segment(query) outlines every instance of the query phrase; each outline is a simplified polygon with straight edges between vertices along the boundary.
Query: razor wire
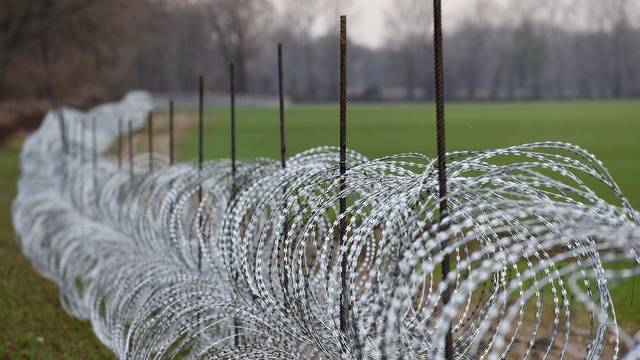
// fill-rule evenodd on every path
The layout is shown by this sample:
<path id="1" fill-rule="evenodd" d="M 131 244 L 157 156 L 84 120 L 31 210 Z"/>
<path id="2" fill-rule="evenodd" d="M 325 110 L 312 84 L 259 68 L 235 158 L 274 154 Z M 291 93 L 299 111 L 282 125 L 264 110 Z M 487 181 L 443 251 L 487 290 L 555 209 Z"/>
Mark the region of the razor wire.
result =
<path id="1" fill-rule="evenodd" d="M 448 152 L 447 157 L 449 214 L 440 222 L 436 158 L 414 153 L 372 159 L 348 150 L 346 178 L 341 177 L 338 147 L 314 148 L 288 158 L 286 168 L 271 158 L 238 162 L 234 177 L 228 160 L 185 163 L 172 164 L 160 154 L 135 156 L 132 175 L 107 154 L 112 142 L 121 136 L 118 118 L 131 121 L 134 129 L 142 127 L 152 104 L 148 94 L 137 92 L 114 104 L 102 105 L 86 113 L 64 108 L 47 114 L 42 126 L 25 141 L 21 156 L 22 171 L 12 214 L 21 249 L 41 274 L 59 285 L 62 306 L 70 315 L 90 320 L 99 339 L 121 359 L 207 358 L 212 359 L 443 359 L 447 328 L 452 325 L 453 351 L 456 359 L 553 358 L 640 358 L 639 334 L 628 334 L 618 323 L 611 288 L 640 274 L 640 219 L 602 163 L 578 146 L 556 142 L 542 142 L 493 150 Z M 347 284 L 348 331 L 340 331 L 340 299 L 343 284 Z M 444 280 L 440 278 L 439 264 L 447 255 L 455 265 Z M 67 149 L 62 146 L 59 116 L 64 116 Z M 341 219 L 347 223 L 344 239 L 337 239 Z M 443 306 L 441 299 L 446 288 L 452 289 L 450 300 Z M 340 213 L 339 198 L 347 198 L 346 212 Z M 91 122 L 96 126 L 95 142 L 91 142 Z M 145 171 L 153 160 L 153 174 Z"/>

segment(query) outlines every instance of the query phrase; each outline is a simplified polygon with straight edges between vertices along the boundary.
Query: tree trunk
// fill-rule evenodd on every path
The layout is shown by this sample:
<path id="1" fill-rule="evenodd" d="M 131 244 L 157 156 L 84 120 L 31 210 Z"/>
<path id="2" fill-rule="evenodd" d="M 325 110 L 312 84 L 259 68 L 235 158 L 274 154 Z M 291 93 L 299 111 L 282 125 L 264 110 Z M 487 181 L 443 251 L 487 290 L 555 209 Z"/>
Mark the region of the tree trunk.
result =
<path id="1" fill-rule="evenodd" d="M 8 57 L 4 51 L 0 53 L 0 101 L 4 100 L 6 95 L 5 93 L 6 89 L 6 70 L 8 66 Z"/>
<path id="2" fill-rule="evenodd" d="M 404 55 L 405 65 L 405 85 L 406 91 L 405 96 L 406 100 L 411 101 L 415 100 L 415 88 L 416 82 L 414 58 L 410 52 L 410 48 L 409 50 L 405 51 L 405 57 Z"/>
<path id="3" fill-rule="evenodd" d="M 314 69 L 313 62 L 313 47 L 309 40 L 305 42 L 304 48 L 305 74 L 306 76 L 305 93 L 306 100 L 317 101 L 317 82 Z"/>
<path id="4" fill-rule="evenodd" d="M 248 89 L 248 82 L 246 68 L 246 59 L 243 53 L 239 51 L 236 62 L 237 72 L 237 78 L 236 82 L 237 88 L 238 93 L 246 93 Z"/>
<path id="5" fill-rule="evenodd" d="M 495 67 L 490 86 L 490 92 L 489 96 L 491 100 L 499 100 L 503 84 L 503 70 L 504 66 L 502 60 L 496 64 L 499 65 Z"/>

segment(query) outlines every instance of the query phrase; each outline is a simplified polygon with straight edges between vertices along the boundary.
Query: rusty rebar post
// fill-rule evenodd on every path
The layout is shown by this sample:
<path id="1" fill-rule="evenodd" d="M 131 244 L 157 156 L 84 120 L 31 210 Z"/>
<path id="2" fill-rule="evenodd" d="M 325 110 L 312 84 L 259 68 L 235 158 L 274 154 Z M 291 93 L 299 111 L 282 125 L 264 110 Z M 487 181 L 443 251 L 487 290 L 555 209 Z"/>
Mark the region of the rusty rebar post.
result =
<path id="1" fill-rule="evenodd" d="M 122 153 L 123 149 L 122 142 L 122 119 L 118 117 L 118 140 L 117 144 L 118 166 L 118 170 L 122 170 Z"/>
<path id="2" fill-rule="evenodd" d="M 82 119 L 81 122 L 80 150 L 80 156 L 81 162 L 83 165 L 85 161 L 86 141 L 86 126 L 85 119 Z"/>
<path id="3" fill-rule="evenodd" d="M 57 112 L 58 118 L 59 128 L 61 139 L 62 147 L 65 154 L 65 155 L 69 153 L 69 143 L 67 137 L 66 122 L 64 116 L 63 110 L 58 108 Z"/>
<path id="4" fill-rule="evenodd" d="M 234 78 L 235 74 L 234 69 L 234 63 L 229 63 L 230 79 L 230 132 L 231 158 L 232 190 L 231 198 L 235 198 L 236 186 L 236 113 L 235 90 L 235 83 Z"/>
<path id="5" fill-rule="evenodd" d="M 278 43 L 277 49 L 278 59 L 278 86 L 279 106 L 280 144 L 280 148 L 281 164 L 282 168 L 286 168 L 286 152 L 285 125 L 284 102 L 284 97 L 283 74 L 283 48 L 282 43 Z"/>
<path id="6" fill-rule="evenodd" d="M 339 144 L 340 154 L 340 161 L 339 166 L 340 178 L 339 189 L 340 193 L 339 202 L 339 247 L 341 248 L 344 244 L 344 238 L 346 235 L 346 229 L 347 223 L 344 214 L 346 211 L 346 197 L 344 193 L 346 189 L 346 172 L 347 168 L 346 159 L 346 133 L 347 101 L 347 20 L 346 16 L 340 16 L 340 111 L 339 115 L 340 123 L 340 140 Z M 345 336 L 348 332 L 349 297 L 348 296 L 349 292 L 347 280 L 347 267 L 348 255 L 345 249 L 341 263 L 341 286 L 340 309 L 340 330 Z"/>
<path id="7" fill-rule="evenodd" d="M 130 181 L 133 181 L 134 175 L 134 153 L 133 132 L 133 128 L 131 120 L 129 120 L 128 123 L 128 139 L 129 161 L 129 173 Z"/>
<path id="8" fill-rule="evenodd" d="M 433 0 L 434 20 L 434 58 L 436 105 L 437 150 L 437 157 L 439 189 L 440 227 L 440 232 L 447 232 L 450 226 L 448 218 L 449 213 L 447 195 L 446 150 L 445 143 L 445 116 L 443 42 L 441 8 L 441 0 Z M 453 360 L 454 356 L 453 349 L 453 337 L 451 323 L 449 325 L 445 339 L 445 360 Z M 442 281 L 446 281 L 450 270 L 450 255 L 446 253 L 441 263 L 441 273 Z M 442 296 L 443 308 L 449 303 L 452 291 L 450 286 L 447 285 Z M 444 239 L 441 244 L 442 250 L 446 249 L 449 244 L 449 239 Z"/>
<path id="9" fill-rule="evenodd" d="M 234 64 L 232 61 L 229 65 L 229 69 L 230 113 L 230 133 L 231 167 L 231 174 L 232 178 L 231 191 L 229 205 L 232 203 L 236 195 L 237 188 L 236 183 L 236 113 L 235 90 L 235 73 Z M 233 318 L 234 336 L 234 345 L 238 346 L 242 343 L 239 333 L 239 329 L 241 326 L 240 320 L 236 317 Z M 234 281 L 238 280 L 234 274 Z"/>
<path id="10" fill-rule="evenodd" d="M 199 181 L 201 182 L 200 178 L 202 174 L 203 165 L 204 157 L 204 80 L 203 76 L 199 76 L 199 95 L 198 118 L 198 134 L 199 138 L 198 147 L 198 173 Z M 198 197 L 199 204 L 202 200 L 202 186 L 203 185 L 199 184 Z"/>
<path id="11" fill-rule="evenodd" d="M 98 155 L 97 150 L 97 139 L 96 118 L 92 116 L 91 120 L 92 142 L 92 164 L 93 182 L 95 199 L 97 204 L 97 185 L 98 181 L 97 170 Z"/>
<path id="12" fill-rule="evenodd" d="M 199 134 L 199 146 L 198 169 L 198 207 L 202 203 L 203 197 L 202 175 L 204 158 L 204 80 L 203 76 L 199 76 L 199 103 L 198 112 Z M 202 271 L 202 250 L 200 247 L 200 242 L 197 243 L 198 263 L 198 270 Z M 202 230 L 203 220 L 203 214 L 201 214 L 198 223 L 198 231 Z"/>
<path id="13" fill-rule="evenodd" d="M 278 74 L 278 86 L 279 108 L 279 121 L 280 143 L 280 156 L 282 170 L 286 168 L 286 143 L 285 124 L 284 101 L 283 70 L 283 47 L 282 43 L 278 43 L 277 48 Z M 288 213 L 285 213 L 283 224 L 283 228 L 281 236 L 281 246 L 283 246 L 289 229 Z M 288 289 L 288 277 L 287 266 L 285 269 L 283 276 L 283 289 Z M 282 186 L 283 206 L 286 211 L 286 193 L 287 189 L 286 184 Z M 286 292 L 284 294 L 285 298 L 287 297 Z M 287 261 L 285 257 L 285 263 Z"/>
<path id="14" fill-rule="evenodd" d="M 174 104 L 172 100 L 169 103 L 169 149 L 170 165 L 173 165 L 175 160 L 174 149 Z"/>
<path id="15" fill-rule="evenodd" d="M 153 138 L 153 112 L 149 112 L 147 122 L 148 122 L 147 126 L 148 134 L 148 165 L 149 173 L 152 174 L 154 170 L 153 163 L 153 153 L 154 149 Z"/>

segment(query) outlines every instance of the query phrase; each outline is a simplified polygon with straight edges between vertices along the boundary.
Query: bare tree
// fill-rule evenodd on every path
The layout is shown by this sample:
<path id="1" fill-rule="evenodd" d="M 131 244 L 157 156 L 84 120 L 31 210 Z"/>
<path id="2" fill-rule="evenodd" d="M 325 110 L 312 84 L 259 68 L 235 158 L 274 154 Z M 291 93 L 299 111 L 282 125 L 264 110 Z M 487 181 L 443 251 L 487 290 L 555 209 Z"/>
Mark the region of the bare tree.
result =
<path id="1" fill-rule="evenodd" d="M 45 0 L 4 0 L 0 14 L 0 99 L 4 91 L 6 70 L 11 55 L 18 49 L 26 44 L 35 42 L 40 44 L 43 55 L 47 52 L 46 35 L 55 26 L 75 15 L 79 12 L 93 5 L 94 1 L 83 1 L 65 0 L 61 1 Z"/>
<path id="2" fill-rule="evenodd" d="M 123 34 L 127 28 L 123 26 L 117 27 L 113 25 L 120 20 L 127 24 L 128 14 L 135 16 L 134 8 L 143 0 L 111 0 L 107 1 L 95 0 L 5 0 L 0 13 L 0 87 L 0 97 L 7 86 L 7 68 L 11 60 L 14 67 L 10 73 L 14 77 L 21 76 L 15 68 L 16 65 L 28 75 L 32 76 L 31 81 L 19 83 L 23 87 L 37 87 L 35 95 L 52 99 L 56 97 L 55 76 L 64 74 L 65 78 L 61 80 L 68 88 L 70 84 L 69 77 L 79 77 L 79 61 L 87 65 L 90 61 L 93 75 L 102 64 L 112 72 L 115 60 L 119 62 L 118 43 L 125 43 Z M 75 65 L 74 71 L 69 71 L 70 63 Z M 21 92 L 11 91 L 14 96 Z M 84 82 L 89 81 L 85 74 Z M 33 73 L 40 75 L 34 78 Z"/>
<path id="3" fill-rule="evenodd" d="M 293 33 L 293 37 L 299 40 L 301 47 L 300 55 L 304 64 L 303 71 L 305 79 L 304 90 L 304 97 L 308 100 L 317 100 L 318 92 L 317 72 L 315 64 L 316 61 L 315 34 L 322 20 L 323 1 L 315 0 L 285 0 L 285 23 L 290 26 L 289 30 Z"/>
<path id="4" fill-rule="evenodd" d="M 628 13 L 631 2 L 628 0 L 619 0 L 615 1 L 608 1 L 604 3 L 605 8 L 604 14 L 608 21 L 611 35 L 608 42 L 611 55 L 608 65 L 610 91 L 613 96 L 618 98 L 625 95 L 625 78 L 628 71 L 629 65 L 625 59 L 626 44 L 630 41 L 629 32 L 630 34 L 630 21 Z"/>
<path id="5" fill-rule="evenodd" d="M 490 0 L 480 0 L 470 4 L 473 11 L 463 18 L 456 30 L 451 36 L 451 40 L 447 48 L 453 65 L 446 71 L 450 74 L 455 73 L 457 78 L 456 84 L 462 88 L 463 92 L 462 96 L 467 99 L 475 99 L 480 88 L 483 74 L 487 72 L 487 64 L 491 61 L 495 61 L 488 53 L 488 46 L 494 35 L 490 21 L 491 17 L 490 14 L 495 13 L 495 3 Z"/>
<path id="6" fill-rule="evenodd" d="M 248 82 L 247 65 L 250 58 L 255 54 L 259 47 L 261 38 L 266 34 L 267 20 L 272 10 L 271 3 L 267 0 L 204 0 L 208 22 L 211 27 L 214 41 L 226 63 L 234 63 L 237 70 L 237 88 L 239 92 L 246 92 L 249 86 Z"/>
<path id="7" fill-rule="evenodd" d="M 17 0 L 6 0 L 3 4 L 3 10 L 0 14 L 0 99 L 2 99 L 5 92 L 5 84 L 6 70 L 11 52 L 23 41 L 33 15 L 33 1 Z"/>
<path id="8" fill-rule="evenodd" d="M 431 37 L 430 32 L 432 24 L 431 8 L 426 4 L 429 2 L 418 0 L 398 0 L 388 7 L 386 22 L 389 29 L 388 45 L 400 56 L 403 82 L 405 87 L 405 95 L 407 100 L 415 100 L 415 92 L 419 79 L 419 67 L 429 63 L 427 58 L 420 58 L 420 49 L 429 46 Z"/>
<path id="9" fill-rule="evenodd" d="M 210 86 L 218 90 L 227 88 L 228 62 L 236 64 L 239 91 L 274 92 L 276 80 L 273 72 L 274 44 L 281 41 L 286 44 L 288 90 L 295 100 L 306 101 L 332 100 L 336 98 L 338 83 L 338 15 L 348 14 L 351 30 L 356 23 L 358 10 L 350 0 L 192 0 L 178 2 L 174 0 L 2 0 L 0 11 L 0 100 L 27 98 L 56 98 L 76 104 L 86 104 L 118 95 L 129 88 L 145 88 L 156 92 L 193 90 L 193 80 L 199 74 L 207 74 Z M 640 0 L 467 0 L 463 16 L 450 16 L 446 22 L 445 71 L 447 95 L 460 99 L 503 98 L 619 97 L 640 96 Z M 421 0 L 395 0 L 386 9 L 387 38 L 382 49 L 369 49 L 350 39 L 351 90 L 359 98 L 430 99 L 433 93 L 432 21 L 430 2 Z M 271 16 L 277 4 L 282 10 L 279 16 Z M 399 86 L 400 92 L 380 91 Z"/>

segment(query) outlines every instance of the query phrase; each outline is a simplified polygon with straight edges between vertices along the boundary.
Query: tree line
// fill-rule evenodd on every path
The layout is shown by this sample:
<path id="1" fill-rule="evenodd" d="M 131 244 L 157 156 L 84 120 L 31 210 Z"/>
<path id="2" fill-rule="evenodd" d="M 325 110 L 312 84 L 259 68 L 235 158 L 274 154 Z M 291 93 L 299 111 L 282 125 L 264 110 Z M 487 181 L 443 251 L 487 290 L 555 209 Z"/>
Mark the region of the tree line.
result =
<path id="1" fill-rule="evenodd" d="M 271 94 L 276 92 L 276 42 L 285 43 L 285 80 L 288 94 L 296 101 L 307 102 L 333 101 L 337 96 L 338 78 L 338 14 L 349 6 L 349 1 L 329 0 L 4 0 L 0 16 L 0 101 L 29 98 L 45 98 L 58 103 L 88 104 L 119 96 L 128 89 L 141 88 L 157 92 L 191 92 L 195 90 L 198 76 L 205 75 L 209 91 L 226 91 L 228 87 L 228 62 L 234 62 L 237 70 L 237 90 L 246 93 Z M 634 0 L 528 0 L 524 1 L 470 0 L 463 14 L 445 24 L 445 73 L 447 98 L 463 100 L 496 100 L 640 97 L 640 5 Z M 350 40 L 350 93 L 352 98 L 367 101 L 417 101 L 433 99 L 432 29 L 430 1 L 420 0 L 391 0 L 385 11 L 385 41 L 381 47 L 372 49 Z"/>

